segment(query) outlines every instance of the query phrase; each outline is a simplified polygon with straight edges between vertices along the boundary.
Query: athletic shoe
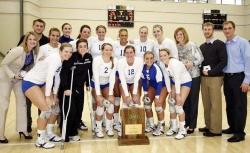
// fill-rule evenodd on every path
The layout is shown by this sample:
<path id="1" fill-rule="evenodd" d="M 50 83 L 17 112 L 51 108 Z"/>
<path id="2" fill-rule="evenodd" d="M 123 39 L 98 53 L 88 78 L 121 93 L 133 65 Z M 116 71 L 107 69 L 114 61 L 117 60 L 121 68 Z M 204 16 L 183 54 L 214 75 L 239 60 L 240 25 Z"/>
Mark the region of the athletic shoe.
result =
<path id="1" fill-rule="evenodd" d="M 44 138 L 38 137 L 38 139 L 36 141 L 35 146 L 38 147 L 48 149 L 56 147 L 55 146 L 55 144 L 49 142 Z"/>
<path id="2" fill-rule="evenodd" d="M 80 141 L 80 136 L 76 135 L 74 136 L 69 136 L 70 141 Z"/>
<path id="3" fill-rule="evenodd" d="M 103 138 L 104 136 L 103 132 L 101 127 L 96 127 L 95 132 L 97 137 L 99 138 Z"/>
<path id="4" fill-rule="evenodd" d="M 47 132 L 47 139 L 50 141 L 55 142 L 59 142 L 63 139 L 62 138 L 58 136 L 54 133 L 48 134 Z"/>
<path id="5" fill-rule="evenodd" d="M 79 126 L 78 129 L 86 131 L 84 130 L 88 130 L 88 128 L 84 122 L 82 121 L 81 121 Z"/>
<path id="6" fill-rule="evenodd" d="M 179 140 L 180 140 L 184 138 L 187 134 L 186 130 L 184 127 L 183 129 L 179 129 L 179 130 L 176 136 L 174 137 Z"/>
<path id="7" fill-rule="evenodd" d="M 157 128 L 154 130 L 152 134 L 154 135 L 152 136 L 159 136 L 163 134 L 164 134 L 164 128 L 162 124 L 160 123 L 158 123 Z"/>

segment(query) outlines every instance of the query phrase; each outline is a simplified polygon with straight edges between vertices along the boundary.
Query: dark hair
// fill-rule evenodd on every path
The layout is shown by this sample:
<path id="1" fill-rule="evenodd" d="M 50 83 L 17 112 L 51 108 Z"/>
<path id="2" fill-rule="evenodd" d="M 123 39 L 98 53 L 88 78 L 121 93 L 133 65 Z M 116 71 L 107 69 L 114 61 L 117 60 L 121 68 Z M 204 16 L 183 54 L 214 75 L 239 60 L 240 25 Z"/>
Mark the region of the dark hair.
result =
<path id="1" fill-rule="evenodd" d="M 43 22 L 43 20 L 39 18 L 40 19 L 33 20 L 33 27 L 37 21 L 38 22 L 43 23 L 44 27 L 45 27 L 46 24 L 44 20 Z"/>
<path id="2" fill-rule="evenodd" d="M 62 28 L 63 31 L 64 26 L 69 25 L 71 28 L 72 26 L 68 23 L 64 23 L 61 28 Z"/>
<path id="3" fill-rule="evenodd" d="M 103 51 L 106 45 L 107 46 L 111 46 L 113 49 L 113 46 L 109 43 L 103 43 L 101 47 L 102 52 Z M 110 59 L 112 63 L 112 67 L 111 67 L 113 70 L 114 64 L 113 55 L 112 57 L 111 55 Z"/>
<path id="4" fill-rule="evenodd" d="M 88 28 L 91 32 L 91 29 L 89 25 L 82 25 L 80 29 L 80 33 L 82 32 L 84 28 Z M 77 40 L 78 39 L 82 36 L 80 34 L 77 36 Z"/>
<path id="5" fill-rule="evenodd" d="M 80 38 L 76 43 L 76 48 L 78 48 L 79 44 L 83 42 L 87 44 L 87 49 L 88 47 L 88 41 L 86 39 Z"/>
<path id="6" fill-rule="evenodd" d="M 124 49 L 124 55 L 127 49 L 132 49 L 135 54 L 135 47 L 131 45 L 127 45 Z"/>
<path id="7" fill-rule="evenodd" d="M 223 23 L 223 27 L 228 24 L 231 24 L 234 29 L 236 28 L 234 27 L 236 27 L 234 22 L 232 21 L 226 21 Z"/>
<path id="8" fill-rule="evenodd" d="M 106 33 L 107 30 L 105 26 L 103 25 L 98 25 L 96 28 L 96 32 L 99 28 L 103 28 L 105 31 Z"/>
<path id="9" fill-rule="evenodd" d="M 59 33 L 59 37 L 60 35 L 61 34 L 59 29 L 54 27 L 55 28 L 51 28 L 49 31 L 49 37 L 51 35 L 52 31 L 55 31 Z"/>

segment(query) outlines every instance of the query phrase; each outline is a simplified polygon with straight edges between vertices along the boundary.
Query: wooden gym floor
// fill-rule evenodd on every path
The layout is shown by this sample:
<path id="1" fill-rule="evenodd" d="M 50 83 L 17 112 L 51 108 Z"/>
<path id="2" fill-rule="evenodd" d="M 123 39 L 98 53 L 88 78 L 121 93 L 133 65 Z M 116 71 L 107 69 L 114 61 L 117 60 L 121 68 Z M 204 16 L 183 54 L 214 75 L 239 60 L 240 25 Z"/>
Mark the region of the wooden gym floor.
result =
<path id="1" fill-rule="evenodd" d="M 45 153 L 59 153 L 63 152 L 68 153 L 249 153 L 250 147 L 250 120 L 248 116 L 246 127 L 246 140 L 238 143 L 228 143 L 226 140 L 232 135 L 224 135 L 220 137 L 215 137 L 211 138 L 203 137 L 202 133 L 201 133 L 196 130 L 194 134 L 188 135 L 185 139 L 181 140 L 176 140 L 172 137 L 167 137 L 164 135 L 160 137 L 154 137 L 150 134 L 148 134 L 150 141 L 150 145 L 119 146 L 118 145 L 117 138 L 116 134 L 113 138 L 104 137 L 103 139 L 93 138 L 90 130 L 84 132 L 80 131 L 81 141 L 75 142 L 66 143 L 64 150 L 60 150 L 60 143 L 58 143 L 54 149 L 44 150 L 46 149 L 37 148 L 33 145 L 36 139 L 36 125 L 37 109 L 34 107 L 32 107 L 33 122 L 33 134 L 34 138 L 31 140 L 19 139 L 19 135 L 15 130 L 15 99 L 13 94 L 11 97 L 9 109 L 7 118 L 5 135 L 9 140 L 9 144 L 0 144 L 0 153 Z M 198 120 L 198 127 L 204 127 L 203 111 L 202 102 L 200 98 Z M 84 111 L 83 119 L 87 124 L 90 128 L 90 123 L 88 107 L 87 101 L 86 100 Z M 223 128 L 227 128 L 227 123 L 225 109 L 225 102 L 223 98 Z M 166 112 L 166 118 L 165 120 L 168 126 L 169 118 L 168 111 L 164 111 Z M 250 110 L 250 104 L 248 103 L 248 115 Z M 250 97 L 250 93 L 248 93 L 248 101 L 249 103 Z M 168 110 L 167 106 L 166 110 Z"/>

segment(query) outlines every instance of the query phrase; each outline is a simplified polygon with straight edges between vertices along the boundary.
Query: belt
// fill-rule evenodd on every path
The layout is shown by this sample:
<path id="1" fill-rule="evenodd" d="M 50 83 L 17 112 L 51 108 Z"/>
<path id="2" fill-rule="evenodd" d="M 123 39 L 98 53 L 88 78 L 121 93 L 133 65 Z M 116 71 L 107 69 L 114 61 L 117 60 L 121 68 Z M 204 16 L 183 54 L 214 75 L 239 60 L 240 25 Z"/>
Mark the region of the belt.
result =
<path id="1" fill-rule="evenodd" d="M 245 73 L 243 72 L 240 72 L 236 73 L 224 73 L 225 76 L 230 76 L 228 77 L 236 75 L 241 75 Z"/>

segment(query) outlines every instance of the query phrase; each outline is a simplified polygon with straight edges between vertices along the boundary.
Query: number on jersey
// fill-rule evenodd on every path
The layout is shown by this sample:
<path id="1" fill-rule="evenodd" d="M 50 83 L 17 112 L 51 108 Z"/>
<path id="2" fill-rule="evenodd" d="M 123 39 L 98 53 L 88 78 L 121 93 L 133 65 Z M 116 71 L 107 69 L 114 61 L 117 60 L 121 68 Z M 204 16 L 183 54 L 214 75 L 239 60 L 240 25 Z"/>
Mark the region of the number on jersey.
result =
<path id="1" fill-rule="evenodd" d="M 108 73 L 108 67 L 105 67 L 104 69 L 104 73 Z"/>
<path id="2" fill-rule="evenodd" d="M 128 71 L 128 75 L 134 75 L 134 69 L 129 69 Z"/>
<path id="3" fill-rule="evenodd" d="M 147 50 L 146 46 L 141 46 L 140 52 L 141 51 L 142 52 L 146 52 L 146 48 Z"/>

